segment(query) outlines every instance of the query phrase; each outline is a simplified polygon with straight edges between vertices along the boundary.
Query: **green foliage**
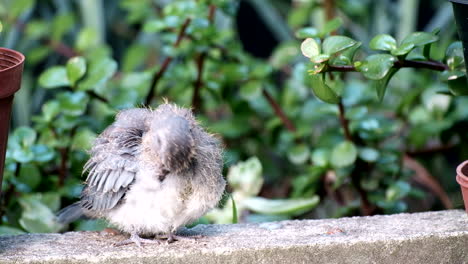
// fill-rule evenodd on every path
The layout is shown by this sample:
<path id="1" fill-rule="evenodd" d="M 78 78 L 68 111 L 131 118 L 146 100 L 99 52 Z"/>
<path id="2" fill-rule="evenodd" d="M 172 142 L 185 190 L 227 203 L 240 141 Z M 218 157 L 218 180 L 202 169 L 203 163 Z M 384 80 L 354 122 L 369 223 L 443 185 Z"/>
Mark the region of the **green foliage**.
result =
<path id="1" fill-rule="evenodd" d="M 254 58 L 243 49 L 236 31 L 237 1 L 221 0 L 194 1 L 190 0 L 161 1 L 139 0 L 101 1 L 108 13 L 101 14 L 92 5 L 79 7 L 69 1 L 0 1 L 0 45 L 20 50 L 27 56 L 22 89 L 15 97 L 12 131 L 9 138 L 2 192 L 5 198 L 0 208 L 0 234 L 19 234 L 25 232 L 55 232 L 60 229 L 53 216 L 56 211 L 76 200 L 81 190 L 82 170 L 94 137 L 110 124 L 118 110 L 142 105 L 157 106 L 165 99 L 187 107 L 193 106 L 201 123 L 222 138 L 225 148 L 225 161 L 231 199 L 199 221 L 225 223 L 248 221 L 265 221 L 309 217 L 328 217 L 369 213 L 392 213 L 412 210 L 409 200 L 430 198 L 424 204 L 428 204 L 437 193 L 427 185 L 414 185 L 416 172 L 404 161 L 425 152 L 418 164 L 429 169 L 448 192 L 458 192 L 451 178 L 440 175 L 453 175 L 453 160 L 438 149 L 449 149 L 451 158 L 467 156 L 468 137 L 464 128 L 468 120 L 466 74 L 461 42 L 454 42 L 454 24 L 448 23 L 441 32 L 427 28 L 422 32 L 401 23 L 392 10 L 405 2 L 355 0 L 351 1 L 335 1 L 339 16 L 326 22 L 322 4 L 313 1 L 264 1 L 257 10 L 280 42 L 268 59 Z M 76 230 L 97 230 L 107 225 L 103 221 L 83 220 L 69 227 Z M 269 15 L 266 10 L 275 10 L 286 18 L 267 23 Z"/>

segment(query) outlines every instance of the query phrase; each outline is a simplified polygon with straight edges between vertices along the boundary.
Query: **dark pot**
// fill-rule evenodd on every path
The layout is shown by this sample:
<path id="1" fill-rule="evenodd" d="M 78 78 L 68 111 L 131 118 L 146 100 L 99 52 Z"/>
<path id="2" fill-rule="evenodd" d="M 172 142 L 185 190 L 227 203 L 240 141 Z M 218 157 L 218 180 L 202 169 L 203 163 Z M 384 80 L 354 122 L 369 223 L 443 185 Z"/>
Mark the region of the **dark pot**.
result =
<path id="1" fill-rule="evenodd" d="M 463 46 L 465 62 L 465 66 L 468 71 L 468 0 L 450 0 L 448 1 L 452 2 L 453 10 L 457 27 L 458 34 Z"/>
<path id="2" fill-rule="evenodd" d="M 1 188 L 7 143 L 11 111 L 14 94 L 16 92 L 20 89 L 21 79 L 25 57 L 24 55 L 16 51 L 0 47 L 0 194 L 1 192 Z"/>
<path id="3" fill-rule="evenodd" d="M 467 212 L 468 215 L 468 160 L 459 165 L 456 170 L 457 172 L 456 181 L 460 184 L 466 212 Z"/>

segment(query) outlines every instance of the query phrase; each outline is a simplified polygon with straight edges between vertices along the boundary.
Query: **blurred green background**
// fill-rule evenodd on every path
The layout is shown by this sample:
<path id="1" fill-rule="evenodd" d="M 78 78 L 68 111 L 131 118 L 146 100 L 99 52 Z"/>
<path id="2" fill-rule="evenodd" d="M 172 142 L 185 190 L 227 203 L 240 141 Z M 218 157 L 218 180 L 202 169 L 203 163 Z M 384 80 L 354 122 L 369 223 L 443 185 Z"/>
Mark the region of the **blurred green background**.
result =
<path id="1" fill-rule="evenodd" d="M 5 168 L 0 209 L 0 234 L 17 234 L 25 232 L 56 232 L 62 230 L 99 230 L 107 225 L 103 221 L 81 220 L 66 228 L 55 223 L 54 213 L 78 199 L 85 176 L 81 172 L 93 140 L 109 124 L 120 109 L 146 105 L 157 107 L 165 98 L 180 105 L 193 108 L 202 124 L 210 131 L 219 134 L 225 146 L 225 174 L 229 183 L 221 206 L 197 222 L 206 223 L 257 222 L 296 218 L 321 218 L 462 208 L 461 196 L 455 180 L 455 167 L 467 157 L 468 102 L 464 63 L 450 4 L 446 1 L 390 0 L 278 0 L 274 1 L 252 0 L 237 1 L 221 0 L 107 0 L 0 0 L 0 46 L 18 50 L 27 56 L 21 90 L 16 94 Z M 327 58 L 313 63 L 301 53 L 301 42 L 308 37 L 326 54 Z M 443 71 L 412 67 L 393 70 L 393 60 L 435 62 L 444 67 Z M 328 47 L 336 35 L 347 36 L 332 52 Z M 351 72 L 332 72 L 332 66 L 353 67 L 357 67 Z M 369 56 L 383 51 L 388 60 L 376 62 Z M 415 37 L 419 31 L 427 32 L 424 41 Z M 405 39 L 411 46 L 400 54 Z M 361 66 L 368 65 L 371 74 Z"/>

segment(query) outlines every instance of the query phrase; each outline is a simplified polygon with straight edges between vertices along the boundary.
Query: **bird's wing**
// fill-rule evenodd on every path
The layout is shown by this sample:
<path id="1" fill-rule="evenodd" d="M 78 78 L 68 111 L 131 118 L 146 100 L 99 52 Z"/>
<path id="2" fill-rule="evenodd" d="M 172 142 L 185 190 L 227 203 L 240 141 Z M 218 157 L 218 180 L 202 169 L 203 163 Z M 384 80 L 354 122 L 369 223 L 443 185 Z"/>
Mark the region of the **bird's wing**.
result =
<path id="1" fill-rule="evenodd" d="M 111 209 L 120 201 L 131 184 L 134 180 L 137 169 L 137 162 L 136 157 L 140 151 L 142 135 L 146 132 L 143 126 L 137 127 L 123 127 L 116 124 L 117 122 L 110 126 L 97 138 L 91 151 L 91 157 L 85 165 L 84 170 L 89 172 L 87 177 L 86 184 L 81 196 L 81 206 L 85 209 L 91 211 L 99 212 Z"/>

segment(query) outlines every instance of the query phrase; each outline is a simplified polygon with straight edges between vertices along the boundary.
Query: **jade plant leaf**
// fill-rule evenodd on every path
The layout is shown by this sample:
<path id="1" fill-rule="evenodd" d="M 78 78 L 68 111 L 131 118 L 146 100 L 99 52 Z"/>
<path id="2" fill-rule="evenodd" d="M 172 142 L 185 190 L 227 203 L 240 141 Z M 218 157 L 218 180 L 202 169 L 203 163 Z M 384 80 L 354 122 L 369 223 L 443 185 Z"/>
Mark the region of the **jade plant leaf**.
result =
<path id="1" fill-rule="evenodd" d="M 317 75 L 313 75 L 311 76 L 312 80 L 312 89 L 315 96 L 319 99 L 327 103 L 334 104 L 338 103 L 339 101 L 339 96 L 335 93 L 336 92 L 332 89 L 323 81 L 321 76 Z"/>
<path id="2" fill-rule="evenodd" d="M 293 164 L 297 164 L 297 165 L 305 163 L 309 158 L 310 156 L 310 151 L 307 145 L 305 144 L 300 144 L 291 148 L 288 152 L 288 158 Z"/>
<path id="3" fill-rule="evenodd" d="M 2 225 L 1 227 L 0 225 L 0 235 L 18 235 L 26 233 L 22 230 L 14 227 L 6 226 Z"/>
<path id="4" fill-rule="evenodd" d="M 437 36 L 433 34 L 425 32 L 414 32 L 409 35 L 402 40 L 401 45 L 412 44 L 415 46 L 420 46 L 435 42 L 439 39 L 438 38 Z"/>
<path id="5" fill-rule="evenodd" d="M 379 80 L 384 78 L 397 60 L 394 56 L 387 54 L 375 54 L 366 58 L 364 61 L 355 63 L 355 67 L 367 78 L 373 80 Z"/>
<path id="6" fill-rule="evenodd" d="M 252 80 L 243 85 L 240 89 L 239 94 L 243 99 L 248 100 L 254 100 L 261 96 L 263 88 L 262 87 L 262 82 L 257 80 Z"/>
<path id="7" fill-rule="evenodd" d="M 454 70 L 458 68 L 459 66 L 463 66 L 464 60 L 462 43 L 460 41 L 456 41 L 458 42 L 455 42 L 450 45 L 449 46 L 446 51 L 446 57 L 445 59 L 450 70 Z"/>
<path id="8" fill-rule="evenodd" d="M 74 85 L 79 79 L 83 77 L 86 72 L 86 62 L 84 58 L 79 56 L 78 57 L 74 57 L 70 59 L 67 63 L 66 67 L 68 79 L 69 79 L 72 85 Z"/>
<path id="9" fill-rule="evenodd" d="M 78 90 L 88 90 L 95 89 L 103 85 L 114 75 L 117 70 L 117 63 L 113 59 L 109 58 L 102 58 L 104 59 L 95 60 L 91 61 L 86 77 L 79 83 Z"/>
<path id="10" fill-rule="evenodd" d="M 358 43 L 358 42 L 348 37 L 342 36 L 331 36 L 327 38 L 323 41 L 322 47 L 323 49 L 323 53 L 331 55 L 349 48 L 352 47 Z"/>
<path id="11" fill-rule="evenodd" d="M 374 89 L 376 91 L 378 98 L 381 101 L 384 97 L 386 90 L 387 87 L 390 80 L 393 76 L 393 75 L 399 70 L 395 68 L 391 68 L 385 77 L 379 80 L 371 80 L 370 84 L 373 90 Z"/>
<path id="12" fill-rule="evenodd" d="M 306 57 L 311 58 L 319 54 L 320 54 L 320 48 L 317 42 L 312 38 L 308 38 L 304 40 L 301 45 L 301 50 L 302 54 Z"/>
<path id="13" fill-rule="evenodd" d="M 39 83 L 42 87 L 47 88 L 56 88 L 65 86 L 69 86 L 72 84 L 71 83 L 67 76 L 67 71 L 65 67 L 61 66 L 53 66 L 41 74 L 39 78 Z"/>
<path id="14" fill-rule="evenodd" d="M 399 46 L 399 47 L 391 51 L 391 54 L 395 56 L 402 56 L 407 54 L 412 51 L 415 47 L 416 46 L 412 43 L 406 43 Z"/>
<path id="15" fill-rule="evenodd" d="M 83 92 L 74 92 L 76 93 L 69 92 L 65 92 L 58 95 L 57 96 L 58 101 L 60 105 L 60 107 L 63 113 L 72 116 L 78 116 L 84 113 L 85 110 L 89 99 L 87 95 Z"/>
<path id="16" fill-rule="evenodd" d="M 317 29 L 312 27 L 304 27 L 306 28 L 302 28 L 298 30 L 297 30 L 295 34 L 297 38 L 302 38 L 300 39 L 307 38 L 311 38 L 318 37 L 319 35 L 319 33 Z"/>
<path id="17" fill-rule="evenodd" d="M 327 22 L 323 27 L 319 34 L 320 37 L 324 37 L 325 35 L 329 34 L 334 31 L 338 29 L 343 23 L 342 19 L 338 17 L 335 18 Z"/>
<path id="18" fill-rule="evenodd" d="M 397 43 L 395 39 L 391 36 L 387 34 L 379 34 L 372 39 L 369 44 L 370 48 L 376 50 L 381 50 L 390 51 L 396 49 L 397 45 Z"/>
<path id="19" fill-rule="evenodd" d="M 256 213 L 271 215 L 289 215 L 296 216 L 304 213 L 312 209 L 318 205 L 319 201 L 319 197 L 316 195 L 310 198 L 296 199 L 268 199 L 261 197 L 255 197 L 247 198 L 243 203 L 246 208 Z"/>
<path id="20" fill-rule="evenodd" d="M 248 196 L 253 196 L 258 194 L 263 184 L 262 170 L 262 166 L 260 162 L 257 157 L 253 157 L 243 162 L 240 162 L 230 167 L 227 177 L 228 182 L 231 187 Z"/>
<path id="21" fill-rule="evenodd" d="M 26 231 L 36 233 L 40 233 L 57 232 L 60 228 L 60 227 L 55 220 L 56 218 L 53 212 L 46 205 L 42 203 L 39 195 L 25 195 L 20 198 L 19 202 L 23 210 L 21 217 L 19 220 L 20 226 L 26 230 Z"/>
<path id="22" fill-rule="evenodd" d="M 348 141 L 344 141 L 335 146 L 332 151 L 331 156 L 331 163 L 334 167 L 339 168 L 348 166 L 354 163 L 357 157 L 358 152 L 356 147 L 352 142 Z"/>

